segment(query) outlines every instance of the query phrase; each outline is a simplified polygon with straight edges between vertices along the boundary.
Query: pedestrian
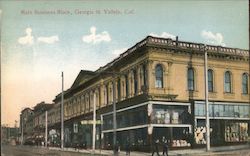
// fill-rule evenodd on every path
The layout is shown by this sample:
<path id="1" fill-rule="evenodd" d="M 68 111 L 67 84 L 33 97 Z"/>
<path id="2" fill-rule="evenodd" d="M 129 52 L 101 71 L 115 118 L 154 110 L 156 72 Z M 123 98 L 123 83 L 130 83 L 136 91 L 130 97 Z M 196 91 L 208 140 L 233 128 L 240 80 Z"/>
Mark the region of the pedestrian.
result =
<path id="1" fill-rule="evenodd" d="M 119 146 L 117 142 L 116 145 L 114 147 L 115 152 L 114 155 L 117 156 L 119 155 Z"/>
<path id="2" fill-rule="evenodd" d="M 163 143 L 163 154 L 161 155 L 166 156 L 164 155 L 168 156 L 168 140 L 165 140 Z"/>
<path id="3" fill-rule="evenodd" d="M 128 139 L 126 142 L 125 151 L 126 149 L 126 155 L 129 156 L 130 156 L 130 143 Z"/>
<path id="4" fill-rule="evenodd" d="M 156 140 L 154 144 L 153 153 L 152 151 L 152 156 L 154 156 L 154 152 L 155 154 L 156 152 L 157 156 L 161 156 L 159 154 L 159 147 L 158 149 L 159 140 Z"/>

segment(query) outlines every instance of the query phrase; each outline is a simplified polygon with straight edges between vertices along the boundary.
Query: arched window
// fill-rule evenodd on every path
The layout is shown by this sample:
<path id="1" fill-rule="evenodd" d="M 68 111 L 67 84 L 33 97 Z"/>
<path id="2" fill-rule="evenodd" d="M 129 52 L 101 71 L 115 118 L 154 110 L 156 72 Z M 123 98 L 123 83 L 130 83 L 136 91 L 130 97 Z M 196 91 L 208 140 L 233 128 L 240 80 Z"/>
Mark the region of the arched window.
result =
<path id="1" fill-rule="evenodd" d="M 246 73 L 245 72 L 242 76 L 242 93 L 244 94 L 248 94 L 248 74 Z"/>
<path id="2" fill-rule="evenodd" d="M 191 68 L 188 68 L 188 90 L 193 91 L 194 89 L 194 72 L 193 68 L 189 67 Z"/>
<path id="3" fill-rule="evenodd" d="M 209 92 L 213 92 L 214 91 L 214 87 L 213 76 L 213 71 L 214 70 L 210 69 L 208 71 L 208 90 Z"/>
<path id="4" fill-rule="evenodd" d="M 231 73 L 228 71 L 226 71 L 224 77 L 224 91 L 227 93 L 231 93 Z"/>
<path id="5" fill-rule="evenodd" d="M 162 65 L 158 64 L 155 69 L 155 87 L 158 88 L 163 88 L 163 69 Z"/>

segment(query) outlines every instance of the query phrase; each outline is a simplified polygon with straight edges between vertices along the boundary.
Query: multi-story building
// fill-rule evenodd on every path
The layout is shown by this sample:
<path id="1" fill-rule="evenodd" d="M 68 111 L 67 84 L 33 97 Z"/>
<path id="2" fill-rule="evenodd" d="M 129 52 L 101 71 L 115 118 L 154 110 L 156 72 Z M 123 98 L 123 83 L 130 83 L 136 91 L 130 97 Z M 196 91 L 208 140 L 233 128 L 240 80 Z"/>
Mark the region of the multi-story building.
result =
<path id="1" fill-rule="evenodd" d="M 45 138 L 45 123 L 46 125 L 45 118 L 45 112 L 52 108 L 53 106 L 53 104 L 45 103 L 44 101 L 39 103 L 34 107 L 33 113 L 34 112 L 33 120 L 34 124 L 33 128 L 34 132 L 33 136 L 35 140 L 35 142 L 37 145 L 41 145 Z"/>
<path id="2" fill-rule="evenodd" d="M 52 108 L 48 110 L 48 128 L 49 126 L 48 133 L 48 137 L 49 145 L 52 146 L 59 146 L 60 144 L 60 134 L 61 130 L 60 132 L 61 120 L 61 109 L 60 104 L 56 103 L 58 104 L 53 104 L 53 106 Z"/>
<path id="3" fill-rule="evenodd" d="M 34 113 L 32 109 L 28 108 L 26 108 L 22 110 L 20 116 L 20 131 L 19 129 L 20 139 L 21 143 L 25 143 L 30 141 L 31 138 L 32 140 L 33 132 L 33 117 Z"/>
<path id="4" fill-rule="evenodd" d="M 91 146 L 92 142 L 92 128 L 91 121 L 93 117 L 93 106 L 96 105 L 97 121 L 98 120 L 96 142 L 97 146 L 103 148 L 112 148 L 113 140 L 113 104 L 116 103 L 117 123 L 117 141 L 123 149 L 126 142 L 130 142 L 134 150 L 148 150 L 155 140 L 161 140 L 165 138 L 171 142 L 171 147 L 187 147 L 193 145 L 206 144 L 205 133 L 205 106 L 204 101 L 205 97 L 204 64 L 204 51 L 206 50 L 208 54 L 208 74 L 209 108 L 211 139 L 211 144 L 216 145 L 236 143 L 245 143 L 250 133 L 249 77 L 249 51 L 235 48 L 231 48 L 179 41 L 163 38 L 159 38 L 148 36 L 129 49 L 111 62 L 95 71 L 94 72 L 82 70 L 79 74 L 71 87 L 64 93 L 65 144 L 69 146 L 76 144 Z M 54 101 L 58 108 L 61 104 L 61 94 L 58 94 Z"/>
<path id="5" fill-rule="evenodd" d="M 8 144 L 15 145 L 18 141 L 18 132 L 19 128 L 17 127 L 11 127 L 7 125 L 1 125 L 1 144 Z"/>

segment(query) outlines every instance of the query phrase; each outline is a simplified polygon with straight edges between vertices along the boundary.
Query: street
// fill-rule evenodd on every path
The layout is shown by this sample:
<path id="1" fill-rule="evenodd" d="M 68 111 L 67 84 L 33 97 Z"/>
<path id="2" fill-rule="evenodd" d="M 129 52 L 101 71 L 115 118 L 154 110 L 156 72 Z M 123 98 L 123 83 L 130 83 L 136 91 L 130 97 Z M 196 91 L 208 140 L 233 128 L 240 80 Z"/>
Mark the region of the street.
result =
<path id="1" fill-rule="evenodd" d="M 2 148 L 1 156 L 87 156 L 91 154 L 88 154 L 75 152 L 71 152 L 55 150 L 51 150 L 43 148 L 32 146 L 17 146 L 3 145 Z"/>
<path id="2" fill-rule="evenodd" d="M 4 156 L 88 156 L 92 155 L 83 151 L 78 152 L 73 150 L 65 149 L 65 151 L 61 151 L 58 149 L 48 149 L 40 147 L 32 146 L 17 146 L 3 145 L 1 155 Z M 169 156 L 250 156 L 250 149 L 246 146 L 223 146 L 225 147 L 216 148 L 212 148 L 212 152 L 207 152 L 206 153 L 204 149 L 195 149 L 179 150 L 169 151 Z M 100 151 L 96 149 L 96 156 L 107 155 L 113 155 L 112 151 L 102 150 L 100 155 Z M 136 152 L 132 151 L 130 155 L 133 156 L 151 156 L 151 153 Z M 126 155 L 124 151 L 120 152 L 119 156 L 124 156 Z M 159 153 L 162 154 L 162 152 Z"/>

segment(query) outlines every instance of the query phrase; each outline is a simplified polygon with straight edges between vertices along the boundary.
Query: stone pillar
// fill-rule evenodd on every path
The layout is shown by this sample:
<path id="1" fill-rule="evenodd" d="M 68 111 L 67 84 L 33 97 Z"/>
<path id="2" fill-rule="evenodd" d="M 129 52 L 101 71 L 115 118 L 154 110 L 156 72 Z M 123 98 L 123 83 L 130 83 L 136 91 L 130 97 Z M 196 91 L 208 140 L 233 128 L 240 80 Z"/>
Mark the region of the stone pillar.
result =
<path id="1" fill-rule="evenodd" d="M 173 63 L 172 62 L 168 62 L 167 75 L 167 87 L 166 85 L 167 89 L 167 94 L 172 94 L 173 89 L 172 86 L 171 79 L 172 81 L 172 65 Z"/>
<path id="2" fill-rule="evenodd" d="M 154 69 L 153 68 L 153 61 L 151 60 L 150 59 L 147 63 L 147 68 L 146 66 L 147 70 L 147 82 L 148 80 L 147 84 L 147 88 L 148 92 L 152 92 L 151 91 L 154 87 L 155 83 L 154 85 L 154 75 L 152 74 Z"/>

